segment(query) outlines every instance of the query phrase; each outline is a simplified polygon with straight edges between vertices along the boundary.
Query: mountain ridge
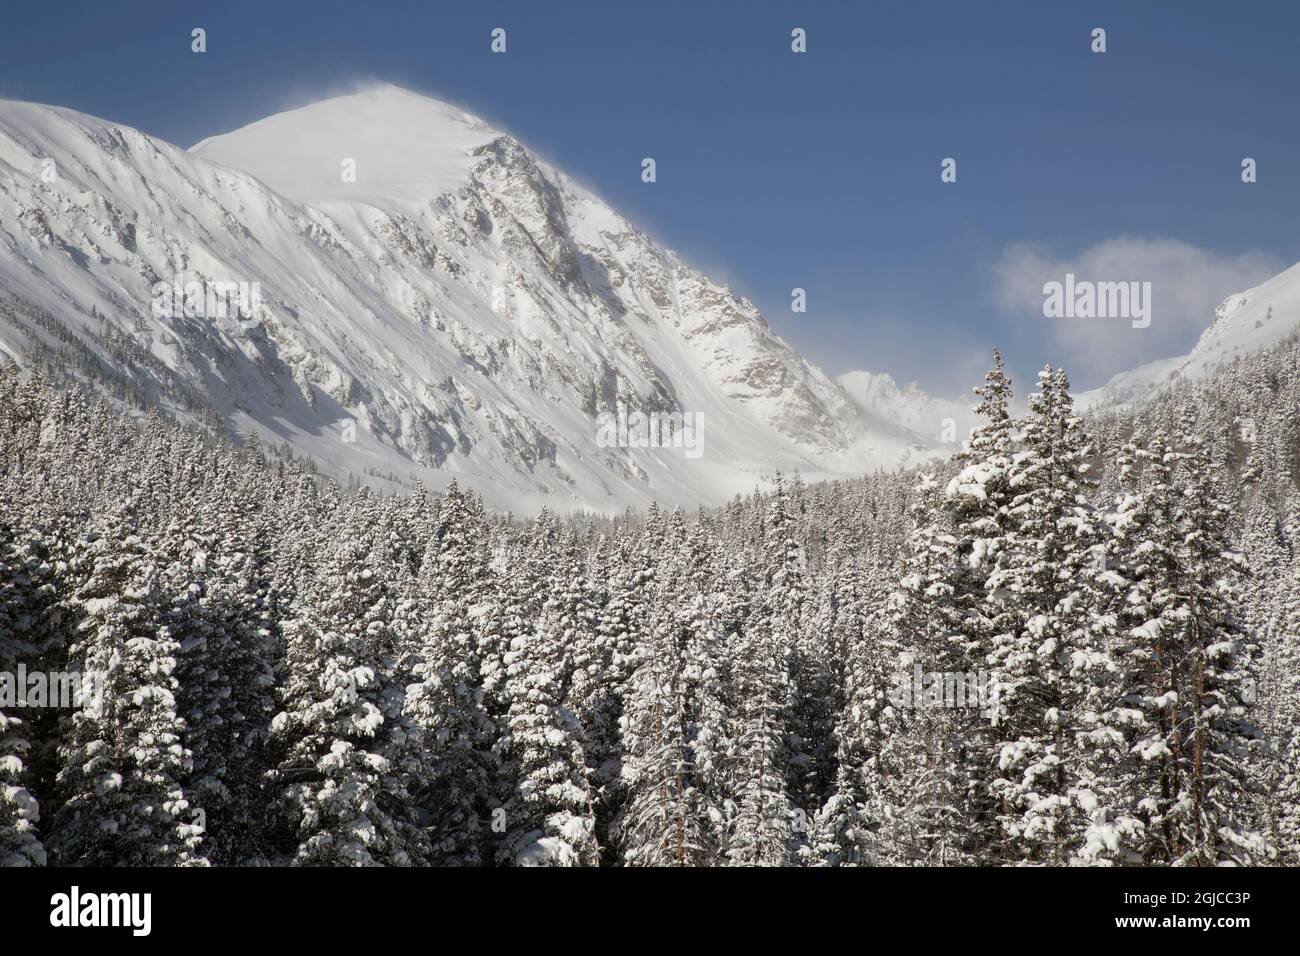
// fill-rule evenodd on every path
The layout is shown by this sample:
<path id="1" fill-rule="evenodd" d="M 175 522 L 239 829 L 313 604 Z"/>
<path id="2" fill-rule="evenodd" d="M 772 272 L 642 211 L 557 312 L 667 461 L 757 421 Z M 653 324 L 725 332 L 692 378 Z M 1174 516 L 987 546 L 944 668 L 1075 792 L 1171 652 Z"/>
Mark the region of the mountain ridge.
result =
<path id="1" fill-rule="evenodd" d="M 456 107 L 389 84 L 278 113 L 184 149 L 125 126 L 59 107 L 0 100 L 0 287 L 12 306 L 0 312 L 0 351 L 19 359 L 33 345 L 81 349 L 165 405 L 176 392 L 205 397 L 218 427 L 308 455 L 328 474 L 362 476 L 371 483 L 439 486 L 454 476 L 499 509 L 530 510 L 549 504 L 612 513 L 629 506 L 719 504 L 777 471 L 801 471 L 810 481 L 914 464 L 957 449 L 974 423 L 973 401 L 936 399 L 883 373 L 850 372 L 832 379 L 778 337 L 752 300 L 703 274 L 506 132 Z M 1201 374 L 1223 359 L 1280 338 L 1300 314 L 1299 266 L 1224 302 L 1192 354 L 1136 368 L 1077 398 L 1081 410 L 1139 401 L 1172 376 Z M 601 422 L 656 415 L 701 421 L 702 455 L 686 456 L 679 447 L 608 447 Z M 206 315 L 180 295 L 181 309 L 158 309 L 160 292 L 190 281 L 202 292 L 229 282 L 258 293 L 244 314 Z"/>
<path id="2" fill-rule="evenodd" d="M 0 279 L 5 289 L 58 315 L 68 334 L 96 349 L 95 324 L 110 323 L 158 363 L 206 394 L 231 432 L 258 434 L 314 457 L 325 471 L 438 482 L 455 475 L 498 507 L 534 507 L 543 501 L 612 512 L 654 498 L 670 504 L 717 504 L 779 469 L 832 478 L 935 454 L 939 445 L 891 422 L 865 424 L 842 388 L 777 337 L 752 302 L 698 272 L 508 135 L 453 107 L 395 87 L 384 87 L 281 113 L 183 150 L 133 129 L 61 108 L 0 101 Z M 703 415 L 706 454 L 692 462 L 661 448 L 599 448 L 597 420 L 622 408 Z M 156 315 L 156 290 L 183 275 L 208 286 L 239 280 L 261 292 L 247 316 Z M 26 334 L 0 323 L 0 346 L 19 353 Z M 341 175 L 341 163 L 356 160 L 355 184 Z M 359 135 L 353 117 L 369 117 Z"/>
<path id="3" fill-rule="evenodd" d="M 1178 380 L 1196 380 L 1211 374 L 1221 364 L 1273 345 L 1300 327 L 1300 266 L 1299 262 L 1254 287 L 1228 296 L 1216 308 L 1212 322 L 1202 333 L 1192 351 L 1185 355 L 1156 360 L 1117 374 L 1100 387 L 1076 395 L 1076 405 L 1083 411 L 1129 406 L 1142 401 Z"/>

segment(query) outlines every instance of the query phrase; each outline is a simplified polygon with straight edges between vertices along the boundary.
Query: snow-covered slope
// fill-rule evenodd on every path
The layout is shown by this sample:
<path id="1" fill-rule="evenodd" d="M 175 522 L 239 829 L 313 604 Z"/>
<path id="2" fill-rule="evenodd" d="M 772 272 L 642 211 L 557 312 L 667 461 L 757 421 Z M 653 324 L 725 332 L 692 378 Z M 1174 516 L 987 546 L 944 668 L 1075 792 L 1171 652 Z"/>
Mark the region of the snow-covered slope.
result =
<path id="1" fill-rule="evenodd" d="M 1083 410 L 1125 405 L 1141 401 L 1157 389 L 1177 379 L 1197 379 L 1211 374 L 1216 367 L 1278 342 L 1300 328 L 1300 263 L 1251 289 L 1230 296 L 1217 307 L 1213 321 L 1189 355 L 1158 360 L 1114 376 L 1102 388 L 1078 394 L 1075 404 Z"/>
<path id="2" fill-rule="evenodd" d="M 886 415 L 862 414 L 842 388 L 780 341 L 750 301 L 696 272 L 563 174 L 538 161 L 514 139 L 450 105 L 386 85 L 265 119 L 184 150 L 123 126 L 59 108 L 0 100 L 0 351 L 29 356 L 31 340 L 67 352 L 70 343 L 131 380 L 136 392 L 183 409 L 201 395 L 219 425 L 312 455 L 326 471 L 440 485 L 453 474 L 501 507 L 582 506 L 609 511 L 655 498 L 668 503 L 718 503 L 777 467 L 819 477 L 905 463 L 941 448 L 928 427 L 923 437 Z M 599 422 L 620 407 L 632 411 L 676 411 L 704 420 L 698 458 L 678 449 L 601 447 Z M 173 283 L 180 273 L 202 284 L 255 282 L 260 293 L 248 318 L 158 313 L 156 283 Z"/>
<path id="3" fill-rule="evenodd" d="M 979 422 L 979 417 L 974 410 L 976 403 L 974 396 L 965 401 L 935 398 L 920 389 L 914 382 L 900 388 L 889 374 L 864 371 L 851 371 L 835 378 L 867 422 L 887 423 L 903 427 L 915 433 L 948 444 L 953 451 L 962 444 Z"/>
<path id="4" fill-rule="evenodd" d="M 249 172 L 283 195 L 305 202 L 363 203 L 392 212 L 418 210 L 434 198 L 454 192 L 468 180 L 475 158 L 474 151 L 502 135 L 484 122 L 445 103 L 391 86 L 328 100 L 266 118 L 228 134 L 211 137 L 191 147 L 190 152 L 212 161 Z M 345 181 L 342 171 L 344 159 L 356 163 L 355 181 Z"/>

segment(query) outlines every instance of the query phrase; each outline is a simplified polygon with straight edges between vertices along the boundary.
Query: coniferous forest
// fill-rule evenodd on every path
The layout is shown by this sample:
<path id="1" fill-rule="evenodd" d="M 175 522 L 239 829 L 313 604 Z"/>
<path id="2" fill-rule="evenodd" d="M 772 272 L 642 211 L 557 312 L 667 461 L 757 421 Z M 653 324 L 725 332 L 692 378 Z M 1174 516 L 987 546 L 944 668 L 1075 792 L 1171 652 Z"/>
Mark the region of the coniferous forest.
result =
<path id="1" fill-rule="evenodd" d="M 6 707 L 0 714 L 0 863 L 12 865 L 640 865 L 1175 866 L 1300 864 L 1300 378 L 1300 340 L 1294 337 L 1197 383 L 1176 383 L 1135 411 L 1077 414 L 1065 371 L 1048 367 L 1028 387 L 1025 415 L 998 358 L 976 394 L 982 423 L 949 462 L 823 485 L 787 475 L 716 510 L 629 513 L 618 520 L 552 513 L 499 516 L 451 484 L 444 495 L 343 489 L 251 440 L 239 446 L 154 414 L 132 417 L 73 385 L 53 362 L 28 374 L 0 369 L 0 672 L 95 672 L 103 678 L 98 708 Z M 995 708 L 950 699 L 951 674 L 991 675 Z M 941 675 L 899 694 L 899 675 Z"/>

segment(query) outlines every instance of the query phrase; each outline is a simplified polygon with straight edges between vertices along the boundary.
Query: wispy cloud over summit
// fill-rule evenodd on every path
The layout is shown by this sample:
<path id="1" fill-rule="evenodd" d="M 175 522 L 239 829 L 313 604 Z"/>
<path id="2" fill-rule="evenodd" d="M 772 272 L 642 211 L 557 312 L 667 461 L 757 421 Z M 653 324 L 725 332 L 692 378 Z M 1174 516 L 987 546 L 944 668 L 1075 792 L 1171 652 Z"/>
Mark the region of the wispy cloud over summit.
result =
<path id="1" fill-rule="evenodd" d="M 1050 338 L 1061 347 L 1059 360 L 1077 371 L 1107 375 L 1146 361 L 1186 352 L 1211 320 L 1216 306 L 1227 296 L 1254 286 L 1280 271 L 1285 264 L 1277 256 L 1257 251 L 1228 255 L 1174 239 L 1120 236 L 1100 242 L 1071 255 L 1059 255 L 1042 244 L 1018 243 L 1007 246 L 994 266 L 995 292 L 1000 307 L 1031 320 L 1050 324 Z M 1051 318 L 1043 316 L 1044 284 L 1063 281 L 1068 274 L 1080 282 L 1150 282 L 1152 320 L 1147 328 L 1135 328 L 1124 318 Z"/>

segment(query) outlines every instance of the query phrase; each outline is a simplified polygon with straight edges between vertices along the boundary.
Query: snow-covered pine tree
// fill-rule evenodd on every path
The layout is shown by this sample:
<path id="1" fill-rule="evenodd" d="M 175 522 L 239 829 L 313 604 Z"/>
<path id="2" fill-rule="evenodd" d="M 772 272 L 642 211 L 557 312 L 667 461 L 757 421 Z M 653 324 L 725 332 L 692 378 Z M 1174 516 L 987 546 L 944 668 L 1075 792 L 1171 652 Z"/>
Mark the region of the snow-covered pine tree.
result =
<path id="1" fill-rule="evenodd" d="M 796 732 L 792 738 L 788 724 L 795 695 L 791 675 L 806 597 L 802 550 L 794 539 L 789 504 L 779 477 L 770 502 L 766 504 L 763 586 L 750 609 L 750 615 L 733 647 L 733 678 L 737 702 L 734 735 L 735 753 L 735 807 L 727 853 L 732 865 L 789 865 L 797 859 L 797 848 L 807 840 L 808 812 L 791 797 L 790 781 L 805 781 L 808 764 L 800 748 L 802 740 Z"/>
<path id="2" fill-rule="evenodd" d="M 708 813 L 697 770 L 697 755 L 707 762 L 715 761 L 723 724 L 716 661 L 710 658 L 719 648 L 718 630 L 707 591 L 710 563 L 705 536 L 699 525 L 687 532 L 681 511 L 675 511 L 670 520 L 669 555 L 662 565 L 646 638 L 640 647 L 623 718 L 625 763 L 623 772 L 629 797 L 620 828 L 624 862 L 633 865 L 706 865 L 715 861 L 720 840 L 715 831 L 722 812 Z"/>
<path id="3" fill-rule="evenodd" d="M 678 593 L 686 630 L 684 665 L 692 727 L 690 745 L 694 786 L 699 792 L 710 866 L 725 858 L 728 809 L 732 802 L 729 786 L 729 766 L 734 751 L 731 716 L 735 701 L 731 689 L 731 645 L 725 632 L 729 603 L 724 586 L 719 594 L 721 581 L 724 577 L 724 558 L 702 511 L 684 539 L 682 589 Z"/>
<path id="4" fill-rule="evenodd" d="M 1013 456 L 1007 477 L 1012 497 L 1006 512 L 1010 522 L 1001 564 L 988 578 L 989 602 L 1000 609 L 1000 635 L 988 662 L 998 677 L 1000 709 L 997 771 L 990 785 L 999 808 L 1002 843 L 1010 862 L 1065 864 L 1080 841 L 1079 772 L 1072 745 L 1085 700 L 1085 664 L 1104 667 L 1106 636 L 1093 631 L 1108 609 L 1109 593 L 1097 585 L 1105 528 L 1087 500 L 1089 442 L 1074 411 L 1065 372 L 1048 367 L 1040 372 L 1037 391 L 1029 396 L 1029 414 L 1020 424 L 1020 450 Z"/>
<path id="5" fill-rule="evenodd" d="M 1277 811 L 1273 833 L 1280 865 L 1300 865 L 1300 560 L 1293 565 L 1285 627 L 1278 636 L 1276 655 L 1279 669 L 1290 678 L 1276 687 L 1278 696 L 1274 742 L 1275 760 L 1278 766 L 1275 796 Z"/>
<path id="6" fill-rule="evenodd" d="M 873 564 L 865 565 L 847 553 L 839 539 L 831 547 L 829 580 L 822 597 L 817 626 L 830 636 L 830 668 L 838 711 L 834 732 L 835 779 L 830 793 L 812 818 L 804 861 L 817 866 L 864 865 L 875 861 L 878 853 L 871 822 L 892 817 L 882 777 L 882 757 L 888 735 L 898 729 L 886 692 L 891 676 L 887 662 L 900 659 L 893 632 L 884 613 L 887 594 L 883 572 Z"/>
<path id="7" fill-rule="evenodd" d="M 833 733 L 837 710 L 827 637 L 815 627 L 813 597 L 809 589 L 807 555 L 797 529 L 803 487 L 797 476 L 788 485 L 778 473 L 770 498 L 765 526 L 764 624 L 787 676 L 783 684 L 787 695 L 781 720 L 785 727 L 785 755 L 787 787 L 792 803 L 791 837 L 794 854 L 807 842 L 809 822 L 829 795 L 835 777 Z"/>
<path id="8" fill-rule="evenodd" d="M 1216 491 L 1220 476 L 1211 465 L 1202 443 L 1194 435 L 1184 434 L 1180 442 L 1181 488 L 1171 510 L 1179 538 L 1175 648 L 1181 658 L 1175 676 L 1184 709 L 1175 724 L 1179 787 L 1170 815 L 1170 862 L 1179 865 L 1247 864 L 1263 860 L 1266 849 L 1264 840 L 1243 817 L 1248 775 L 1245 767 L 1261 735 L 1250 719 L 1247 704 L 1255 680 L 1248 667 L 1253 652 L 1252 639 L 1239 618 L 1232 576 L 1244 570 L 1245 562 L 1229 541 L 1230 513 Z"/>
<path id="9" fill-rule="evenodd" d="M 1184 435 L 1176 449 L 1159 429 L 1143 448 L 1135 440 L 1122 457 L 1125 490 L 1115 517 L 1117 573 L 1126 581 L 1116 640 L 1110 651 L 1121 681 L 1110 708 L 1096 712 L 1092 751 L 1109 751 L 1112 759 L 1098 774 L 1099 821 L 1090 828 L 1082 856 L 1088 862 L 1200 865 L 1259 860 L 1265 842 L 1241 820 L 1241 808 L 1247 805 L 1244 766 L 1256 734 L 1244 704 L 1248 642 L 1236 615 L 1229 578 L 1240 562 L 1228 545 L 1226 509 L 1214 489 L 1215 478 L 1196 438 Z"/>
<path id="10" fill-rule="evenodd" d="M 527 545 L 509 574 L 510 593 L 503 619 L 509 640 L 504 687 L 508 708 L 498 746 L 511 787 L 503 807 L 506 832 L 497 850 L 498 861 L 508 865 L 598 865 L 600 848 L 595 837 L 594 801 L 581 744 L 582 732 L 575 715 L 563 705 L 564 681 L 572 666 L 552 614 L 543 622 L 541 612 L 547 593 L 573 583 L 556 581 L 550 569 L 560 536 L 557 520 L 544 508 L 530 531 Z"/>
<path id="11" fill-rule="evenodd" d="M 592 528 L 584 538 L 584 572 L 587 577 L 593 617 L 590 626 L 573 650 L 572 675 L 568 688 L 566 705 L 576 716 L 583 731 L 583 747 L 590 785 L 595 795 L 597 841 L 603 846 L 609 845 L 608 828 L 614 812 L 621 803 L 619 778 L 622 764 L 622 745 L 619 723 L 632 655 L 631 637 L 620 618 L 623 592 L 621 555 L 613 548 L 610 538 Z"/>
<path id="12" fill-rule="evenodd" d="M 255 489 L 244 486 L 231 458 L 193 447 L 182 480 L 186 488 L 158 542 L 158 556 L 164 567 L 160 580 L 166 596 L 166 622 L 180 646 L 177 670 L 178 710 L 187 727 L 185 742 L 191 754 L 191 771 L 184 782 L 191 801 L 203 810 L 194 823 L 204 828 L 204 856 L 218 865 L 237 865 L 258 859 L 264 842 L 261 834 L 266 733 L 275 710 L 272 624 L 266 601 L 270 588 L 264 572 L 269 535 Z"/>
<path id="13" fill-rule="evenodd" d="M 31 790 L 30 754 L 32 749 L 31 732 L 18 703 L 25 690 L 18 682 L 20 663 L 34 672 L 40 668 L 31 632 L 33 604 L 32 581 L 16 552 L 13 529 L 0 518 L 0 867 L 45 865 L 46 852 L 39 833 L 40 805 Z"/>
<path id="14" fill-rule="evenodd" d="M 407 773 L 418 763 L 413 736 L 401 710 L 401 689 L 393 679 L 396 651 L 393 627 L 393 597 L 383 575 L 387 572 L 373 533 L 373 513 L 364 497 L 354 507 L 314 586 L 302 597 L 296 616 L 285 624 L 286 654 L 279 713 L 273 718 L 269 743 L 275 760 L 267 781 L 275 793 L 276 851 L 295 865 L 417 865 L 427 861 L 430 852 L 406 784 Z"/>
<path id="15" fill-rule="evenodd" d="M 698 790 L 694 785 L 692 763 L 688 739 L 692 729 L 688 707 L 684 658 L 689 623 L 678 621 L 676 609 L 670 607 L 652 616 L 651 636 L 643 648 L 622 720 L 625 730 L 623 777 L 628 794 L 619 830 L 625 865 L 672 866 L 698 865 L 706 859 L 707 849 L 702 827 L 705 819 Z"/>
<path id="16" fill-rule="evenodd" d="M 879 667 L 886 687 L 860 686 L 854 689 L 855 722 L 859 735 L 879 735 L 880 741 L 876 762 L 876 793 L 872 798 L 877 860 L 892 865 L 969 865 L 980 861 L 973 839 L 976 832 L 975 805 L 970 798 L 971 790 L 986 779 L 989 751 L 973 746 L 984 743 L 983 731 L 966 712 L 933 705 L 913 676 L 919 668 L 923 673 L 964 673 L 981 658 L 973 657 L 961 631 L 973 617 L 970 605 L 980 582 L 958 558 L 959 539 L 955 538 L 948 498 L 933 474 L 921 473 L 911 509 L 913 525 L 897 588 L 889 597 L 885 610 L 887 623 Z"/>
<path id="17" fill-rule="evenodd" d="M 789 703 L 787 663 L 771 636 L 766 619 L 761 617 L 751 622 L 736 641 L 733 662 L 733 676 L 738 702 L 735 723 L 735 806 L 726 853 L 731 865 L 786 866 L 793 861 L 795 808 L 787 790 L 788 751 L 785 740 L 784 717 Z"/>
<path id="18" fill-rule="evenodd" d="M 406 690 L 405 711 L 418 735 L 422 764 L 413 795 L 425 815 L 434 865 L 480 865 L 490 859 L 488 820 L 496 777 L 496 757 L 491 748 L 496 730 L 486 710 L 474 623 L 470 612 L 486 585 L 487 568 L 474 537 L 479 530 L 472 512 L 453 479 L 434 517 L 424 556 L 401 604 L 397 626 L 403 648 L 400 656 L 408 661 L 414 681 Z"/>
<path id="19" fill-rule="evenodd" d="M 1119 609 L 1118 630 L 1110 650 L 1117 681 L 1110 705 L 1096 712 L 1080 740 L 1093 763 L 1093 775 L 1106 784 L 1094 788 L 1100 802 L 1080 855 L 1085 862 L 1118 864 L 1168 862 L 1174 837 L 1170 816 L 1178 786 L 1178 724 L 1179 690 L 1176 685 L 1180 656 L 1175 637 L 1179 615 L 1175 585 L 1178 568 L 1178 533 L 1173 516 L 1175 453 L 1163 431 L 1157 430 L 1146 443 L 1136 434 L 1120 456 L 1121 495 L 1113 520 L 1115 569 L 1125 580 L 1125 595 Z"/>
<path id="20" fill-rule="evenodd" d="M 88 578 L 71 599 L 78 616 L 77 632 L 69 654 L 72 666 L 92 690 L 68 719 L 60 747 L 57 804 L 47 846 L 58 865 L 189 865 L 204 862 L 201 854 L 202 832 L 193 822 L 194 811 L 181 786 L 190 769 L 190 755 L 184 744 L 185 724 L 177 713 L 175 672 L 179 647 L 164 619 L 153 553 L 139 536 L 135 505 L 129 501 L 116 514 L 95 522 L 87 539 Z"/>
<path id="21" fill-rule="evenodd" d="M 1015 492 L 1011 485 L 1015 426 L 1010 416 L 1011 380 L 1006 374 L 1000 352 L 994 350 L 994 365 L 976 393 L 982 400 L 976 409 L 985 422 L 975 429 L 954 462 L 957 469 L 936 505 L 938 533 L 924 532 L 923 543 L 933 552 L 921 559 L 930 569 L 904 579 L 913 599 L 927 605 L 903 667 L 935 674 L 983 675 L 999 663 L 999 651 L 1015 639 L 1017 616 L 1013 607 L 1002 601 L 990 582 L 1008 564 L 1015 523 L 1010 511 Z M 1008 812 L 991 790 L 1000 753 L 986 707 L 945 707 L 941 687 L 937 704 L 928 697 L 913 716 L 928 744 L 925 785 L 913 793 L 931 793 L 941 814 L 962 816 L 961 827 L 934 824 L 927 857 L 941 863 L 1012 859 L 996 814 Z M 994 670 L 988 677 L 995 685 L 1002 677 Z"/>
<path id="22" fill-rule="evenodd" d="M 645 642 L 656 577 L 654 543 L 648 537 L 659 532 L 659 522 L 652 520 L 645 529 L 626 519 L 616 526 L 597 559 L 598 589 L 604 593 L 596 624 L 597 638 L 595 645 L 578 651 L 572 694 L 584 731 L 592 785 L 597 791 L 597 832 L 604 844 L 611 843 L 610 830 L 616 830 L 626 799 L 622 776 L 624 754 L 621 721 L 640 647 Z"/>

